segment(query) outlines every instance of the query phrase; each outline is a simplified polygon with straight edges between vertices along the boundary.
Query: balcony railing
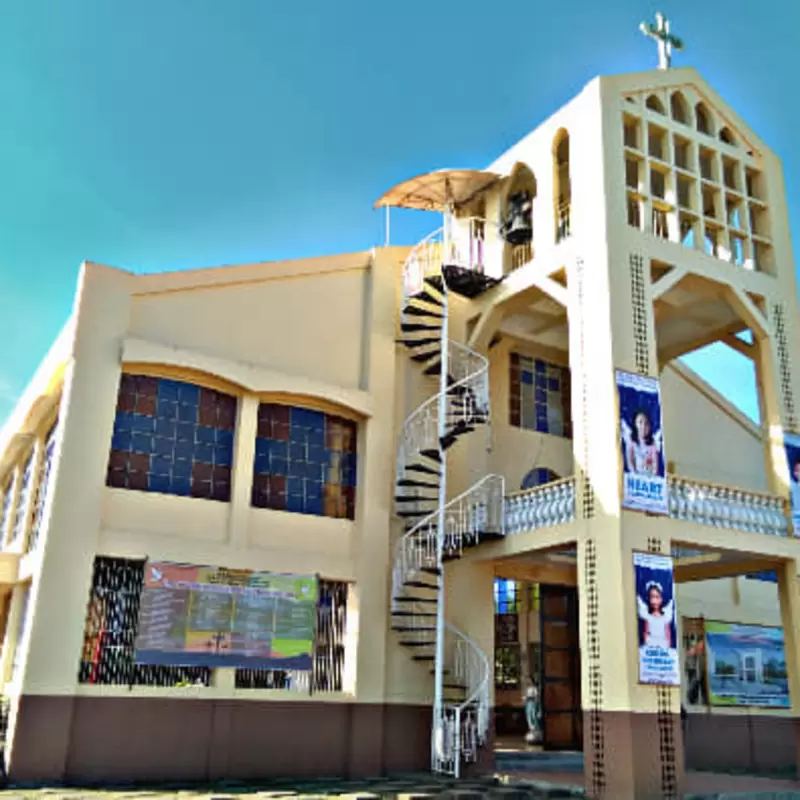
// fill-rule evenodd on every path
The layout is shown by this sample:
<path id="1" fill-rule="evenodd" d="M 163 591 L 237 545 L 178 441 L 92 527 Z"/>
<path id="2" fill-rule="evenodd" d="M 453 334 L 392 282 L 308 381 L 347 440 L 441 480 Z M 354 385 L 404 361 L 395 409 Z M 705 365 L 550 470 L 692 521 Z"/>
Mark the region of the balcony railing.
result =
<path id="1" fill-rule="evenodd" d="M 571 522 L 575 519 L 575 485 L 573 476 L 505 496 L 505 535 L 519 533 L 544 527 L 550 527 Z"/>
<path id="2" fill-rule="evenodd" d="M 671 518 L 717 527 L 778 536 L 788 536 L 790 529 L 787 501 L 783 497 L 712 484 L 674 476 L 668 476 L 669 512 Z"/>
<path id="3" fill-rule="evenodd" d="M 563 201 L 558 204 L 556 216 L 556 244 L 567 238 L 571 235 L 571 203 L 568 201 Z"/>
<path id="4" fill-rule="evenodd" d="M 787 500 L 779 496 L 718 485 L 670 475 L 668 479 L 669 518 L 727 529 L 786 537 L 790 534 L 791 526 Z M 505 496 L 505 531 L 507 535 L 573 522 L 576 514 L 574 477 L 569 477 Z"/>
<path id="5" fill-rule="evenodd" d="M 502 270 L 502 242 L 497 225 L 482 218 L 459 218 L 445 217 L 445 225 L 429 235 L 412 249 L 404 265 L 404 289 L 406 297 L 421 292 L 424 278 L 440 275 L 442 265 L 453 266 L 482 273 Z"/>

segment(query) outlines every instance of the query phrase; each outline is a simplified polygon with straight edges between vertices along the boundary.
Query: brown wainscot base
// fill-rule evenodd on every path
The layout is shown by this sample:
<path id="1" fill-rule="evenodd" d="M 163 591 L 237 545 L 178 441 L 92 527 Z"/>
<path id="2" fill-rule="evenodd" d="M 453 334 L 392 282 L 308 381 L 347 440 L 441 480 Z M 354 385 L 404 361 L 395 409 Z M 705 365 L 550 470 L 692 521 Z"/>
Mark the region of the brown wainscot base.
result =
<path id="1" fill-rule="evenodd" d="M 681 797 L 684 782 L 683 751 L 680 715 L 664 715 L 630 712 L 584 711 L 584 764 L 587 793 L 592 797 L 606 797 L 620 800 L 646 800 L 650 798 Z"/>
<path id="2" fill-rule="evenodd" d="M 708 713 L 687 713 L 685 723 L 684 734 L 687 769 L 724 772 L 739 772 L 752 774 L 796 776 L 800 741 L 800 719 L 763 715 Z"/>
<path id="3" fill-rule="evenodd" d="M 199 783 L 220 780 L 256 780 L 280 777 L 363 777 L 429 770 L 431 709 L 422 706 L 316 702 L 284 702 L 31 695 L 20 697 L 8 770 L 11 783 L 61 783 L 72 784 L 186 782 Z M 491 756 L 491 741 L 486 747 Z"/>

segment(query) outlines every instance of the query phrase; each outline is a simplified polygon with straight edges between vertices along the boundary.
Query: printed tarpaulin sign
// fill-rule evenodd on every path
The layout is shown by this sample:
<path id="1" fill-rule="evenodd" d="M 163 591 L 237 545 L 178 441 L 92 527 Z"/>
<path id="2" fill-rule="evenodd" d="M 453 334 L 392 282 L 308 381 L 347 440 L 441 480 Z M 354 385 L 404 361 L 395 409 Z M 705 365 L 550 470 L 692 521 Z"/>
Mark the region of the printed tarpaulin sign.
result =
<path id="1" fill-rule="evenodd" d="M 783 631 L 781 628 L 765 627 L 724 622 L 706 621 L 705 626 L 709 695 L 710 705 L 782 708 L 791 708 Z"/>
<path id="2" fill-rule="evenodd" d="M 659 381 L 653 378 L 617 371 L 616 378 L 619 401 L 620 427 L 623 462 L 623 491 L 622 504 L 624 508 L 660 514 L 668 514 L 668 497 L 666 475 L 666 465 L 663 447 L 662 420 Z"/>
<path id="3" fill-rule="evenodd" d="M 315 576 L 300 576 L 148 561 L 145 567 L 145 579 L 141 597 L 136 648 L 136 663 L 159 665 L 310 670 L 312 666 L 318 596 L 318 582 Z"/>
<path id="4" fill-rule="evenodd" d="M 795 536 L 800 536 L 800 435 L 785 433 L 784 438 L 785 449 L 789 468 L 789 478 L 791 510 L 793 531 Z"/>
<path id="5" fill-rule="evenodd" d="M 681 669 L 675 621 L 677 612 L 674 592 L 673 559 L 665 555 L 646 553 L 633 553 L 639 638 L 639 683 L 680 687 Z"/>

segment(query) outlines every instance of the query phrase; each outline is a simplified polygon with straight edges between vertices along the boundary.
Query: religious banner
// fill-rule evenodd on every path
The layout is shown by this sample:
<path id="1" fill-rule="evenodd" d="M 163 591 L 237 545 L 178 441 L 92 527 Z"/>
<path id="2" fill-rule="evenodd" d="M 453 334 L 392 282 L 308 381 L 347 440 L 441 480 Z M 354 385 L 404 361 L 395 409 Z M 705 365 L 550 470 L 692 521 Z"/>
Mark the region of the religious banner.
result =
<path id="1" fill-rule="evenodd" d="M 738 624 L 726 622 L 706 621 L 705 626 L 709 694 L 710 704 L 716 706 L 791 708 L 783 632 L 781 628 Z"/>
<path id="2" fill-rule="evenodd" d="M 310 670 L 312 666 L 318 596 L 317 577 L 278 574 L 150 561 L 145 566 L 145 579 L 141 597 L 136 652 L 136 663 L 159 665 Z"/>
<path id="3" fill-rule="evenodd" d="M 681 686 L 681 669 L 675 622 L 676 616 L 676 605 L 674 593 L 673 560 L 668 556 L 650 553 L 633 553 L 638 623 L 639 665 L 639 682 L 652 685 Z"/>
<path id="4" fill-rule="evenodd" d="M 800 535 L 800 436 L 795 434 L 784 433 L 784 441 L 789 470 L 789 478 L 792 524 L 795 537 Z"/>
<path id="5" fill-rule="evenodd" d="M 668 514 L 668 497 L 666 475 L 666 464 L 663 447 L 662 422 L 659 381 L 653 378 L 617 371 L 616 380 L 618 390 L 621 443 L 623 462 L 623 508 L 661 514 Z"/>

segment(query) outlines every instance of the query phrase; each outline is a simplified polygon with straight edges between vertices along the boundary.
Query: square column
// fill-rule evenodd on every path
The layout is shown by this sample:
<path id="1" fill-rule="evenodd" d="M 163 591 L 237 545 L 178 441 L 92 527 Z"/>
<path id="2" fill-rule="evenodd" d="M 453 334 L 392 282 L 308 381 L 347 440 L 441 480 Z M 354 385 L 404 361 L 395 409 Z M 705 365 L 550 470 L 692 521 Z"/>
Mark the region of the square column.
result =
<path id="1" fill-rule="evenodd" d="M 585 778 L 588 796 L 618 800 L 649 798 L 680 797 L 684 774 L 683 744 L 680 717 L 680 688 L 640 684 L 638 678 L 639 639 L 633 552 L 667 553 L 670 543 L 646 534 L 649 520 L 643 525 L 627 518 L 618 533 L 601 521 L 589 524 L 578 542 L 578 592 L 580 600 L 580 627 Z"/>
<path id="2" fill-rule="evenodd" d="M 89 590 L 100 527 L 106 475 L 120 372 L 120 345 L 128 323 L 130 308 L 129 275 L 92 264 L 83 264 L 75 306 L 76 328 L 71 360 L 65 372 L 60 421 L 62 429 L 53 459 L 48 515 L 42 522 L 29 600 L 27 631 L 22 642 L 20 694 L 8 765 L 11 780 L 61 780 L 65 769 Z"/>
<path id="3" fill-rule="evenodd" d="M 798 561 L 792 560 L 786 562 L 777 570 L 779 601 L 784 638 L 785 654 L 791 704 L 791 718 L 793 723 L 797 773 L 800 777 L 800 579 L 798 579 Z"/>

